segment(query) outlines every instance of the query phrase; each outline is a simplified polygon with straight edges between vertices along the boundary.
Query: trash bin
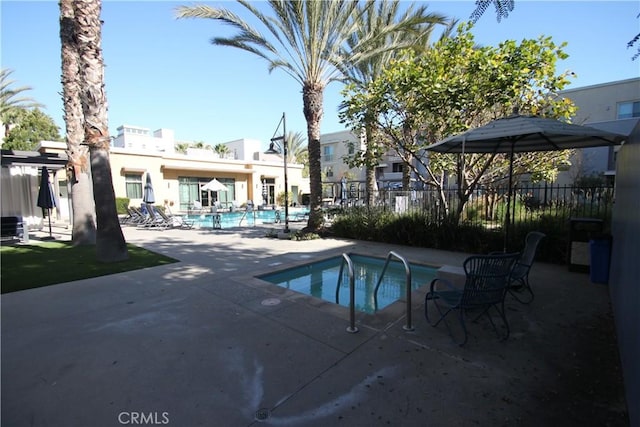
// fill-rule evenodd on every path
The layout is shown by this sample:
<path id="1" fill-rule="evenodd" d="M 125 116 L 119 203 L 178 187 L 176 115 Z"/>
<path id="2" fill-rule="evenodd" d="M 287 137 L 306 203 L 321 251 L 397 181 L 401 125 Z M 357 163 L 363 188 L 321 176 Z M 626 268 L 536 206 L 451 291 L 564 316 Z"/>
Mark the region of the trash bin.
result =
<path id="1" fill-rule="evenodd" d="M 608 282 L 610 265 L 611 245 L 611 236 L 602 236 L 589 240 L 590 256 L 590 278 L 591 282 L 596 283 L 607 284 Z"/>
<path id="2" fill-rule="evenodd" d="M 570 218 L 568 257 L 568 263 L 569 271 L 582 272 L 588 273 L 590 269 L 589 243 L 592 238 L 598 235 L 602 235 L 604 223 L 603 219 L 589 218 Z"/>

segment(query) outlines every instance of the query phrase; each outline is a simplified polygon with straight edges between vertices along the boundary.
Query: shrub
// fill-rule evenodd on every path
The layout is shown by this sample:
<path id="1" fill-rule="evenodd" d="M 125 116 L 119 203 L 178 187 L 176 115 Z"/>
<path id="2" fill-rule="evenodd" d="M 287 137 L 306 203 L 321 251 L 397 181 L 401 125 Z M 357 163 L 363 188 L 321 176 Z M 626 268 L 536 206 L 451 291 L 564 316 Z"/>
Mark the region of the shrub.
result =
<path id="1" fill-rule="evenodd" d="M 130 199 L 125 197 L 116 197 L 116 200 L 115 200 L 117 212 L 119 215 L 126 214 L 128 213 L 127 210 L 128 206 L 129 208 Z"/>
<path id="2" fill-rule="evenodd" d="M 377 208 L 354 208 L 337 215 L 330 230 L 333 236 L 379 242 L 480 254 L 504 250 L 504 235 L 503 228 L 486 228 L 481 225 L 466 223 L 458 224 L 449 218 L 439 222 L 433 221 L 425 212 L 412 212 L 399 215 Z M 566 263 L 569 234 L 568 226 L 566 218 L 553 215 L 542 215 L 527 222 L 513 225 L 509 234 L 508 251 L 518 251 L 523 248 L 526 234 L 530 231 L 540 231 L 546 234 L 538 249 L 538 260 L 560 264 Z"/>

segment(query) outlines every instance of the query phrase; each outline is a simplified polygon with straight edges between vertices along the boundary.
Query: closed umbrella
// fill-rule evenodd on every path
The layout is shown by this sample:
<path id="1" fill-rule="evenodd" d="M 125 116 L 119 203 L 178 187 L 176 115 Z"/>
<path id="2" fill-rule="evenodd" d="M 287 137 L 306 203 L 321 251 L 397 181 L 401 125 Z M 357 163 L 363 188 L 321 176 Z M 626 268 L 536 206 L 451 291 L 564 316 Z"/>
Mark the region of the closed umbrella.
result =
<path id="1" fill-rule="evenodd" d="M 268 202 L 268 188 L 266 182 L 266 180 L 263 180 L 262 183 L 262 193 L 263 203 L 265 206 Z"/>
<path id="2" fill-rule="evenodd" d="M 346 201 L 348 196 L 347 195 L 347 181 L 346 177 L 343 177 L 341 180 L 341 202 L 344 204 Z"/>
<path id="3" fill-rule="evenodd" d="M 536 116 L 515 115 L 497 119 L 485 125 L 448 138 L 426 147 L 426 150 L 443 153 L 509 153 L 509 168 L 507 204 L 505 219 L 505 232 L 504 247 L 505 251 L 508 239 L 512 193 L 513 159 L 515 152 L 549 151 L 602 146 L 613 146 L 622 143 L 626 137 L 622 135 L 585 126 L 572 124 L 553 119 Z"/>
<path id="4" fill-rule="evenodd" d="M 144 187 L 143 198 L 143 202 L 147 204 L 151 204 L 155 203 L 155 198 L 154 191 L 150 174 L 148 173 L 147 173 L 145 186 Z"/>
<path id="5" fill-rule="evenodd" d="M 56 207 L 56 203 L 53 188 L 51 183 L 49 179 L 49 175 L 47 167 L 43 165 L 41 173 L 41 178 L 37 202 L 37 206 L 41 207 L 43 211 L 43 216 L 48 216 L 49 232 L 49 238 L 53 239 L 52 233 L 51 222 L 51 214 L 50 209 Z"/>

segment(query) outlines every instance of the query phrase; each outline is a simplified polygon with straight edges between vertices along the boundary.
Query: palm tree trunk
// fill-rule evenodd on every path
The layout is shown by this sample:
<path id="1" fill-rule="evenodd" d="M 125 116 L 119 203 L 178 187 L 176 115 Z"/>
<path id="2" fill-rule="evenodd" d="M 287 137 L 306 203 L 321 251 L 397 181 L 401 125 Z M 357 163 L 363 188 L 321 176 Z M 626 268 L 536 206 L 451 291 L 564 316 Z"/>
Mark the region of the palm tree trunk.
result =
<path id="1" fill-rule="evenodd" d="M 309 162 L 310 188 L 310 212 L 307 226 L 307 230 L 312 231 L 317 231 L 322 227 L 324 220 L 322 212 L 322 186 L 320 136 L 320 124 L 322 117 L 323 91 L 324 87 L 318 84 L 305 82 L 303 89 L 303 109 L 307 123 Z"/>
<path id="2" fill-rule="evenodd" d="M 101 23 L 100 18 L 101 0 L 74 0 L 74 14 L 78 31 L 78 49 L 80 61 L 81 79 L 83 88 L 81 97 L 84 116 L 84 132 L 85 144 L 89 145 L 94 198 L 96 209 L 97 234 L 96 239 L 96 251 L 98 262 L 115 262 L 128 259 L 127 246 L 118 219 L 109 156 L 109 142 L 107 114 L 107 101 L 104 89 L 104 67 L 101 46 Z"/>
<path id="3" fill-rule="evenodd" d="M 79 64 L 76 29 L 73 8 L 73 0 L 60 0 L 60 28 L 63 98 L 67 145 L 66 151 L 69 161 L 67 165 L 67 180 L 70 184 L 70 189 L 72 205 L 72 244 L 77 245 L 96 245 L 95 210 L 89 164 L 89 148 L 80 144 L 84 141 L 83 118 L 83 112 L 80 97 Z"/>

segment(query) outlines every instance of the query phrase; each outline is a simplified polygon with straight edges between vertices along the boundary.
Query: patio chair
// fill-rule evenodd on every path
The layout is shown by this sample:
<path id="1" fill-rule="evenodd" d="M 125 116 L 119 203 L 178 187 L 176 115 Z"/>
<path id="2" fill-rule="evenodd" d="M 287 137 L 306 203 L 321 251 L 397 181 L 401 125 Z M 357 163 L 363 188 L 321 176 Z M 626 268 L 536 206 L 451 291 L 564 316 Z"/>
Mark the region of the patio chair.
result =
<path id="1" fill-rule="evenodd" d="M 175 227 L 185 229 L 189 229 L 193 228 L 194 221 L 188 221 L 180 216 L 173 215 L 169 215 L 165 214 L 162 210 L 159 209 L 155 212 L 171 227 Z"/>
<path id="2" fill-rule="evenodd" d="M 124 225 L 132 222 L 136 219 L 137 215 L 131 209 L 127 207 L 126 209 L 128 213 L 124 216 L 119 216 L 119 221 L 121 225 Z"/>
<path id="3" fill-rule="evenodd" d="M 159 214 L 159 210 L 152 205 L 147 205 L 148 220 L 140 224 L 139 223 L 139 228 L 146 228 L 165 229 L 171 227 L 171 222 L 166 220 Z"/>
<path id="4" fill-rule="evenodd" d="M 434 279 L 430 285 L 430 289 L 425 298 L 425 317 L 430 324 L 435 327 L 449 314 L 455 312 L 464 334 L 462 341 L 458 343 L 445 319 L 446 326 L 452 338 L 461 346 L 467 343 L 468 335 L 465 323 L 465 317 L 468 311 L 479 310 L 479 314 L 475 317 L 474 322 L 486 314 L 497 335 L 503 340 L 507 339 L 510 332 L 504 309 L 504 300 L 507 288 L 510 282 L 510 276 L 519 254 L 514 253 L 510 254 L 500 254 L 471 256 L 464 261 L 465 281 L 463 288 L 454 286 L 450 281 L 440 278 Z M 496 309 L 504 324 L 505 332 L 502 338 L 489 311 L 492 307 Z M 436 319 L 430 318 L 428 308 L 430 300 L 432 301 L 440 316 Z"/>
<path id="5" fill-rule="evenodd" d="M 150 219 L 147 213 L 143 213 L 140 209 L 134 206 L 132 206 L 127 209 L 132 213 L 133 218 L 130 222 L 137 225 L 141 225 L 149 221 Z"/>
<path id="6" fill-rule="evenodd" d="M 202 203 L 198 200 L 193 200 L 190 207 L 188 208 L 188 212 L 191 213 L 203 213 L 203 208 Z"/>
<path id="7" fill-rule="evenodd" d="M 534 298 L 534 294 L 529 283 L 529 273 L 534 261 L 535 256 L 540 242 L 546 235 L 540 232 L 533 231 L 528 233 L 525 239 L 525 246 L 515 266 L 511 275 L 511 280 L 508 289 L 509 293 L 518 301 L 524 304 L 528 304 L 532 302 Z M 528 296 L 520 297 L 524 292 L 528 293 Z"/>

